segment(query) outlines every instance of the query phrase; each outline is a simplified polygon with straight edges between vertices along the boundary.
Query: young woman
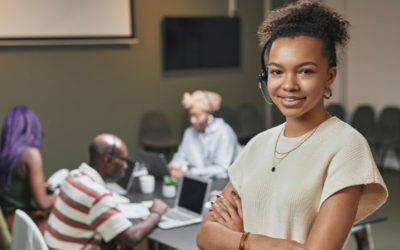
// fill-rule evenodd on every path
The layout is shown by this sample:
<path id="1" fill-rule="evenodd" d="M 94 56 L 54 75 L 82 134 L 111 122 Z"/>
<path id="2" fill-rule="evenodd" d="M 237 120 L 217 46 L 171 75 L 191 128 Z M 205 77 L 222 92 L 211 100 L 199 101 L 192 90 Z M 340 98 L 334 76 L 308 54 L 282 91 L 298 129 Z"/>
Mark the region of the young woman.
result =
<path id="1" fill-rule="evenodd" d="M 181 143 L 171 162 L 168 167 L 172 176 L 179 177 L 186 171 L 190 174 L 211 178 L 227 178 L 227 170 L 230 165 L 236 158 L 240 150 L 240 146 L 235 133 L 231 127 L 221 118 L 215 118 L 212 113 L 220 109 L 221 100 L 221 96 L 214 92 L 202 90 L 197 90 L 191 94 L 185 93 L 182 101 L 183 107 L 188 110 L 191 126 L 186 129 Z"/>
<path id="2" fill-rule="evenodd" d="M 259 34 L 264 54 L 267 59 L 266 71 L 261 77 L 267 84 L 270 97 L 286 118 L 286 123 L 265 131 L 257 136 L 247 145 L 229 170 L 229 182 L 206 216 L 197 237 L 198 246 L 203 249 L 341 249 L 353 224 L 364 218 L 383 204 L 387 197 L 387 190 L 374 162 L 367 141 L 353 128 L 335 117 L 331 117 L 324 108 L 323 99 L 331 97 L 330 87 L 337 75 L 336 57 L 336 48 L 345 45 L 348 39 L 347 28 L 350 24 L 336 13 L 318 2 L 302 1 L 301 2 L 273 11 L 260 27 Z"/>
<path id="3" fill-rule="evenodd" d="M 38 225 L 40 230 L 43 232 L 47 222 L 45 217 L 48 213 L 41 212 L 36 210 L 47 210 L 53 206 L 56 196 L 46 194 L 46 183 L 43 177 L 42 155 L 39 149 L 42 143 L 42 131 L 41 124 L 35 113 L 25 106 L 14 106 L 7 114 L 3 124 L 0 142 L 0 205 L 9 228 L 11 231 L 15 209 L 21 209 L 26 211 Z"/>

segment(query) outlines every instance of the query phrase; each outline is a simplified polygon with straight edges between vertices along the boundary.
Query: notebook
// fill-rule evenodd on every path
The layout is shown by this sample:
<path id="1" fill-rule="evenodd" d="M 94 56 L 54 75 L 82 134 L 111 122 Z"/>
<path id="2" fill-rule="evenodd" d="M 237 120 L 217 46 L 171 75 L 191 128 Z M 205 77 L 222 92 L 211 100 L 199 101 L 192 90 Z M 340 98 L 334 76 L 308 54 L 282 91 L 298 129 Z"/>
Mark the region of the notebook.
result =
<path id="1" fill-rule="evenodd" d="M 212 180 L 199 177 L 191 175 L 183 175 L 179 183 L 177 195 L 175 201 L 174 207 L 169 209 L 166 214 L 162 216 L 161 220 L 158 224 L 159 227 L 163 229 L 169 229 L 196 223 L 200 223 L 202 220 L 203 214 L 205 207 L 204 205 L 207 201 L 209 194 L 211 186 Z"/>
<path id="2" fill-rule="evenodd" d="M 155 153 L 151 152 L 139 151 L 137 157 L 138 155 L 138 160 L 145 165 L 147 169 L 149 174 L 154 176 L 158 179 L 162 180 L 165 175 L 170 175 L 170 174 L 167 168 L 167 161 L 164 155 L 165 154 Z"/>

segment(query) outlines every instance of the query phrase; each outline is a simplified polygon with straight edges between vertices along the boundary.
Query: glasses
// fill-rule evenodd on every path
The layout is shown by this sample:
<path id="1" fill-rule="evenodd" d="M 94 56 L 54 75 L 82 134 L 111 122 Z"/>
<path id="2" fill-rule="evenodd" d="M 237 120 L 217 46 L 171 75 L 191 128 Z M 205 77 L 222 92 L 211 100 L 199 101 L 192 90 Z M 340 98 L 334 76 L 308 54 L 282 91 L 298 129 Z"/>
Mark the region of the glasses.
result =
<path id="1" fill-rule="evenodd" d="M 134 165 L 136 163 L 130 159 L 126 157 L 118 156 L 115 155 L 113 158 L 116 158 L 120 160 L 126 162 L 130 167 L 130 165 Z"/>

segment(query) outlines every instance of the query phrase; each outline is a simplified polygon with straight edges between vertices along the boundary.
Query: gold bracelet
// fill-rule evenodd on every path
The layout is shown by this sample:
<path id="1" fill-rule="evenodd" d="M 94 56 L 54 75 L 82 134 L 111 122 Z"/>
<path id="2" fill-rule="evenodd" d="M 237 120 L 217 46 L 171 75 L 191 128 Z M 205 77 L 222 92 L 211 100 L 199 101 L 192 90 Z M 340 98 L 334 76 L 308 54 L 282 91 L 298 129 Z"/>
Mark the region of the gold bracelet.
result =
<path id="1" fill-rule="evenodd" d="M 247 232 L 244 232 L 241 237 L 239 246 L 239 250 L 245 250 L 245 244 L 247 240 L 248 236 L 251 233 Z"/>
<path id="2" fill-rule="evenodd" d="M 247 249 L 246 248 L 245 246 L 248 238 L 250 234 L 251 233 L 247 232 L 244 240 L 243 246 L 243 250 Z"/>

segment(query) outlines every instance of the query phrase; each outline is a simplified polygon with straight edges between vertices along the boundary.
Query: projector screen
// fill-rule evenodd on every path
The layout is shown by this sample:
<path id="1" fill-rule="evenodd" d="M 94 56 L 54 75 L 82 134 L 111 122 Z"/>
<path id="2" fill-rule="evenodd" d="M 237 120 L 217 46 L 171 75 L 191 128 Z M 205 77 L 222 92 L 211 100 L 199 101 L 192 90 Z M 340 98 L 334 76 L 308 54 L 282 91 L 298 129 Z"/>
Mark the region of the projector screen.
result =
<path id="1" fill-rule="evenodd" d="M 0 45 L 7 45 L 74 44 L 107 43 L 133 43 L 135 39 L 133 17 L 133 0 L 34 0 L 14 0 L 12 1 L 0 1 Z"/>

